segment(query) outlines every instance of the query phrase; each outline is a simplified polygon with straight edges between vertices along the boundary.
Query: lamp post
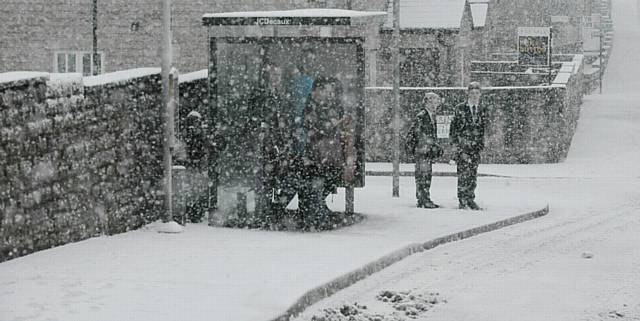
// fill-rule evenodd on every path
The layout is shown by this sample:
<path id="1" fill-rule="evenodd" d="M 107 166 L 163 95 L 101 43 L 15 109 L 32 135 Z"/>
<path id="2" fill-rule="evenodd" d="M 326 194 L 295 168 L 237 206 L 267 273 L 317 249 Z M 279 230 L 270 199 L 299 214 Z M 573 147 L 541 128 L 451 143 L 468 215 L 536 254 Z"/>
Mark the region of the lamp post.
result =
<path id="1" fill-rule="evenodd" d="M 603 57 L 603 30 L 601 25 L 599 35 L 599 87 L 599 93 L 602 94 L 603 90 L 603 82 L 602 84 L 603 76 L 603 70 L 604 66 Z"/>
<path id="2" fill-rule="evenodd" d="M 173 134 L 172 132 L 173 110 L 172 105 L 174 102 L 170 94 L 170 84 L 172 57 L 171 40 L 171 31 L 170 27 L 171 21 L 171 0 L 163 0 L 162 5 L 162 47 L 161 68 L 162 82 L 163 104 L 163 163 L 164 175 L 163 186 L 165 201 L 165 206 L 166 214 L 162 221 L 168 222 L 172 221 L 172 138 Z"/>
<path id="3" fill-rule="evenodd" d="M 399 44 L 400 40 L 399 11 L 400 7 L 399 2 L 401 0 L 393 0 L 393 34 L 392 41 L 393 81 L 393 160 L 392 197 L 399 197 L 399 176 L 400 154 L 400 119 L 399 115 L 400 95 L 400 73 Z"/>

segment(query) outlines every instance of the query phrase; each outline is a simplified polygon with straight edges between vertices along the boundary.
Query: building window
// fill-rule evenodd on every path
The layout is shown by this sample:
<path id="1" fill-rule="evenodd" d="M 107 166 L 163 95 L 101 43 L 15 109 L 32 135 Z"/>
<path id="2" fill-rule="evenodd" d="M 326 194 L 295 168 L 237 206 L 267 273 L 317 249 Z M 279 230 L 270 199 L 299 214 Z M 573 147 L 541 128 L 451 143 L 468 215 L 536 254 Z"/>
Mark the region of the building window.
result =
<path id="1" fill-rule="evenodd" d="M 103 72 L 102 68 L 104 59 L 104 55 L 101 51 L 97 53 L 97 63 L 93 64 L 92 54 L 91 52 L 77 51 L 71 51 L 69 52 L 56 52 L 55 55 L 54 72 L 59 73 L 81 73 L 85 76 L 93 75 L 94 69 L 98 75 Z"/>

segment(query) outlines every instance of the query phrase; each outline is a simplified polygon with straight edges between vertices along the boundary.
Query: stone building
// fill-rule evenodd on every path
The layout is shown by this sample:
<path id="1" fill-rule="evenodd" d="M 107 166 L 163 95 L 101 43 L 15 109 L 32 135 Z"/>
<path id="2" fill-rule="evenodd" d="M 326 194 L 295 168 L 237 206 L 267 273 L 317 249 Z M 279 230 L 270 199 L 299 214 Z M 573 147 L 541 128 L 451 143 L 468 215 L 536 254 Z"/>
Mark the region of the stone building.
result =
<path id="1" fill-rule="evenodd" d="M 92 0 L 3 0 L 0 9 L 0 18 L 3 22 L 0 27 L 0 72 L 15 71 L 78 72 L 87 74 L 91 73 L 92 29 Z M 99 66 L 94 66 L 100 73 L 142 67 L 156 67 L 160 65 L 161 37 L 161 18 L 162 2 L 157 0 L 99 0 L 97 10 L 97 34 Z M 183 0 L 172 2 L 172 27 L 175 66 L 183 73 L 207 68 L 206 30 L 202 25 L 202 15 L 206 13 L 227 11 L 271 10 L 294 9 L 312 7 L 332 7 L 359 10 L 372 10 L 384 8 L 387 0 L 241 0 Z"/>
<path id="2" fill-rule="evenodd" d="M 465 67 L 464 61 L 469 59 L 469 53 L 474 50 L 472 42 L 473 34 L 478 32 L 479 28 L 475 28 L 470 4 L 465 0 L 400 0 L 400 62 L 401 66 L 400 85 L 408 87 L 429 87 L 462 85 L 464 81 Z M 381 30 L 381 45 L 379 50 L 378 73 L 376 84 L 380 86 L 390 86 L 392 82 L 392 42 L 393 12 L 392 1 L 388 1 L 388 18 Z"/>
<path id="3" fill-rule="evenodd" d="M 88 74 L 94 69 L 100 73 L 142 67 L 156 67 L 160 66 L 161 2 L 157 0 L 97 0 L 97 21 L 98 65 L 92 64 L 92 0 L 3 0 L 0 9 L 0 49 L 0 72 L 15 71 L 77 72 Z M 515 52 L 517 26 L 539 26 L 552 24 L 552 15 L 569 17 L 568 31 L 559 33 L 555 43 L 561 50 L 572 51 L 579 45 L 574 26 L 579 16 L 588 15 L 595 0 L 400 0 L 401 14 L 401 59 L 403 68 L 401 86 L 449 86 L 465 84 L 470 60 L 481 60 L 495 52 Z M 202 25 L 202 15 L 209 12 L 294 9 L 317 7 L 390 12 L 392 18 L 392 0 L 181 0 L 172 2 L 172 24 L 174 55 L 174 65 L 183 73 L 205 69 L 207 65 L 206 29 Z M 381 43 L 376 64 L 376 86 L 387 86 L 391 84 L 391 19 L 381 29 Z"/>
<path id="4" fill-rule="evenodd" d="M 515 52 L 517 48 L 517 27 L 553 27 L 554 38 L 553 43 L 553 50 L 557 53 L 571 53 L 580 52 L 582 48 L 581 31 L 582 17 L 596 13 L 594 9 L 597 1 L 593 0 L 490 0 L 487 21 L 487 44 L 491 47 L 493 52 Z"/>

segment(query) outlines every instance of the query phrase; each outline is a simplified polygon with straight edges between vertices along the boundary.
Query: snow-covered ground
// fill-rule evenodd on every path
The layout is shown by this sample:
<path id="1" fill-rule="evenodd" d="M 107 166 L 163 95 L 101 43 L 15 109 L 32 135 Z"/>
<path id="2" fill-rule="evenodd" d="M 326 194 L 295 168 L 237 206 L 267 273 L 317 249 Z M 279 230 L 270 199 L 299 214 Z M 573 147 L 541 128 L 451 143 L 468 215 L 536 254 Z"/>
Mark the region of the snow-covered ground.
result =
<path id="1" fill-rule="evenodd" d="M 525 198 L 532 194 L 549 201 L 552 213 L 539 219 L 440 247 L 410 257 L 307 309 L 297 320 L 371 320 L 474 320 L 640 320 L 640 138 L 640 79 L 640 61 L 635 53 L 640 49 L 639 0 L 615 0 L 613 14 L 616 30 L 616 42 L 604 81 L 604 95 L 586 96 L 577 130 L 566 162 L 555 165 L 529 165 L 515 166 L 481 165 L 480 172 L 517 177 L 506 181 L 525 181 L 517 187 Z M 381 300 L 383 293 L 392 293 L 395 299 Z M 452 171 L 447 165 L 439 165 L 439 171 Z"/>
<path id="2" fill-rule="evenodd" d="M 287 310 L 303 293 L 405 246 L 465 230 L 550 205 L 550 215 L 529 222 L 440 247 L 410 257 L 309 308 L 299 320 L 307 320 L 327 309 L 357 302 L 368 306 L 366 310 L 391 320 L 394 311 L 404 318 L 407 310 L 416 311 L 416 318 L 434 320 L 563 320 L 640 319 L 640 233 L 640 130 L 640 97 L 638 93 L 640 64 L 636 54 L 640 49 L 636 0 L 615 0 L 616 43 L 605 79 L 605 95 L 586 97 L 577 132 L 567 162 L 555 165 L 483 165 L 480 171 L 513 178 L 480 177 L 477 196 L 482 212 L 456 210 L 455 177 L 435 177 L 432 190 L 433 198 L 444 209 L 424 210 L 415 208 L 413 178 L 401 178 L 401 198 L 391 198 L 391 177 L 368 177 L 365 188 L 356 190 L 356 210 L 367 215 L 365 222 L 336 231 L 320 233 L 271 232 L 214 228 L 199 224 L 187 225 L 183 233 L 157 233 L 157 226 L 109 237 L 100 237 L 44 251 L 0 264 L 0 320 L 225 320 L 244 321 L 268 320 Z M 335 209 L 342 208 L 344 196 L 340 193 L 330 205 Z M 394 292 L 389 295 L 376 296 L 386 290 Z M 438 165 L 440 169 L 452 171 L 447 165 Z"/>
<path id="3" fill-rule="evenodd" d="M 187 225 L 182 234 L 157 233 L 155 225 L 143 230 L 107 237 L 96 238 L 40 252 L 0 264 L 0 320 L 206 320 L 269 320 L 283 312 L 307 291 L 403 247 L 501 220 L 522 213 L 543 208 L 547 201 L 532 193 L 531 197 L 522 197 L 520 190 L 529 183 L 525 180 L 482 179 L 478 203 L 487 209 L 481 213 L 456 210 L 455 177 L 436 177 L 433 199 L 444 205 L 444 209 L 429 211 L 416 208 L 412 178 L 402 178 L 402 198 L 391 199 L 391 177 L 369 177 L 366 183 L 367 187 L 356 192 L 356 210 L 368 216 L 362 223 L 336 231 L 319 233 L 272 232 L 215 228 L 200 224 Z M 343 206 L 344 196 L 339 194 L 330 205 L 336 210 Z"/>

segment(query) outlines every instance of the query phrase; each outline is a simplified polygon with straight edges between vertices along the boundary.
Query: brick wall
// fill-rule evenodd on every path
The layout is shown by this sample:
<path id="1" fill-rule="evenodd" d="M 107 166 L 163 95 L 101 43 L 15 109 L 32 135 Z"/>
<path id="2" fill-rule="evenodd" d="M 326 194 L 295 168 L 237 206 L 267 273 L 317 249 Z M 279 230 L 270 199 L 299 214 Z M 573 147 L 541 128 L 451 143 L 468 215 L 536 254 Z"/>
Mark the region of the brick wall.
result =
<path id="1" fill-rule="evenodd" d="M 133 229 L 158 218 L 162 205 L 158 190 L 162 176 L 160 138 L 160 95 L 161 87 L 159 74 L 127 81 L 86 87 L 81 84 L 48 82 L 41 78 L 0 84 L 1 139 L 0 144 L 0 191 L 0 262 L 35 251 L 103 234 L 118 233 Z"/>

